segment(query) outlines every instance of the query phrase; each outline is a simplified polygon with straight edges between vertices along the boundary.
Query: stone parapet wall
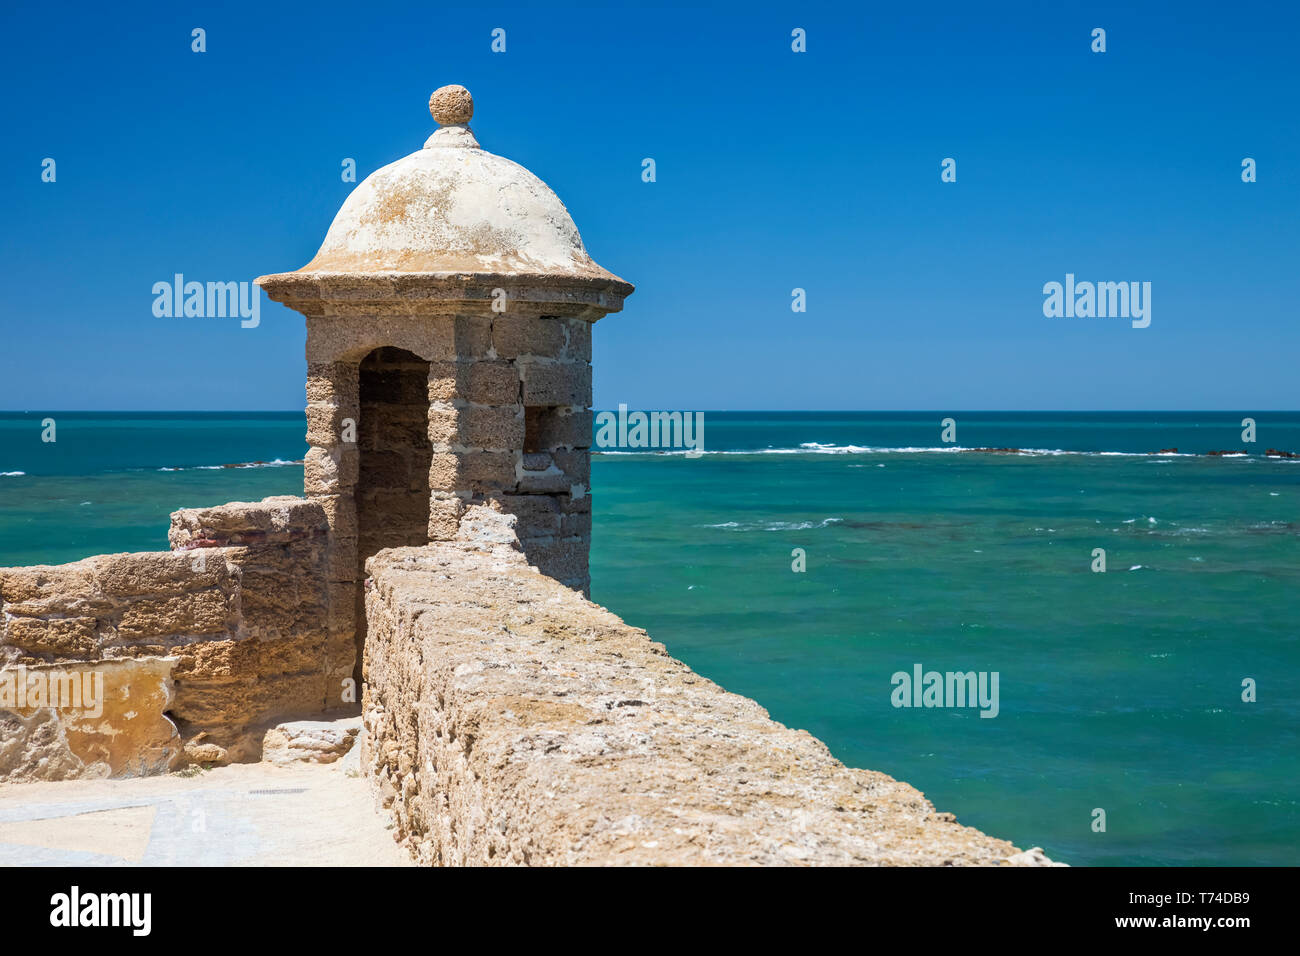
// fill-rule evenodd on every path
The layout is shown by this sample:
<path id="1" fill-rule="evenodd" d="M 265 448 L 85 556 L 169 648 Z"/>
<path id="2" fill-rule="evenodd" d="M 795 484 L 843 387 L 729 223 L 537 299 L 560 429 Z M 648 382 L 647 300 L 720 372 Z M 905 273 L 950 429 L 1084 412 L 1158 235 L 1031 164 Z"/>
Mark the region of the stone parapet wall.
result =
<path id="1" fill-rule="evenodd" d="M 64 565 L 0 568 L 0 680 L 6 672 L 86 671 L 102 664 L 111 694 L 95 724 L 101 736 L 122 733 L 130 740 L 130 721 L 158 729 L 164 721 L 179 739 L 173 755 L 145 761 L 106 756 L 78 744 L 66 730 L 85 715 L 43 713 L 54 708 L 8 708 L 6 713 L 23 721 L 25 745 L 11 749 L 8 769 L 0 756 L 0 775 L 66 775 L 153 772 L 187 761 L 219 763 L 258 758 L 258 725 L 285 715 L 305 715 L 342 707 L 341 680 L 351 674 L 355 653 L 350 637 L 338 647 L 327 641 L 325 565 L 327 522 L 320 505 L 299 498 L 281 497 L 174 513 L 169 538 L 174 551 L 101 555 Z M 62 746 L 75 758 L 51 757 Z M 159 744 L 154 732 L 147 747 Z"/>
<path id="2" fill-rule="evenodd" d="M 260 754 L 261 728 L 275 720 L 355 707 L 360 691 L 351 681 L 356 655 L 351 630 L 331 630 L 330 591 L 327 568 L 329 525 L 325 510 L 318 501 L 281 495 L 253 503 L 236 502 L 209 509 L 186 509 L 173 513 L 168 542 L 193 560 L 203 562 L 203 549 L 214 548 L 237 576 L 239 618 L 222 640 L 204 642 L 189 659 L 183 655 L 175 673 L 178 680 L 176 712 L 191 760 L 225 761 L 255 759 Z"/>
<path id="3" fill-rule="evenodd" d="M 958 824 L 911 787 L 879 773 L 845 767 L 813 736 L 775 723 L 757 702 L 727 692 L 671 657 L 645 633 L 530 567 L 517 546 L 512 517 L 473 507 L 462 524 L 462 540 L 380 552 L 368 561 L 366 731 L 362 762 L 417 860 L 433 864 L 997 864 L 1018 853 L 1014 846 Z"/>

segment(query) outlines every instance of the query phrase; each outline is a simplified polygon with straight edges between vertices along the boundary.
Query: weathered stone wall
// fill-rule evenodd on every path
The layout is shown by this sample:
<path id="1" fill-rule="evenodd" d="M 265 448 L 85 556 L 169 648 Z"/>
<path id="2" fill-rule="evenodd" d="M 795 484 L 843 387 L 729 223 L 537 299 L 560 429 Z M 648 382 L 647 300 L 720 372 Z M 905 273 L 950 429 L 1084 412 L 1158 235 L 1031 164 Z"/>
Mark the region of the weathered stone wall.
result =
<path id="1" fill-rule="evenodd" d="M 356 656 L 350 633 L 338 636 L 330 631 L 328 613 L 328 521 L 324 510 L 317 501 L 283 495 L 254 503 L 233 503 L 209 509 L 187 509 L 174 513 L 168 541 L 175 550 L 202 564 L 204 548 L 219 551 L 236 576 L 239 615 L 228 634 L 195 649 L 192 666 L 184 655 L 175 673 L 178 680 L 176 712 L 191 760 L 252 760 L 261 741 L 260 727 L 281 718 L 354 707 L 360 689 L 349 685 Z"/>
<path id="2" fill-rule="evenodd" d="M 220 762 L 257 758 L 258 725 L 286 715 L 306 715 L 344 706 L 341 689 L 356 657 L 350 638 L 342 645 L 329 643 L 326 622 L 326 517 L 319 503 L 285 497 L 174 513 L 169 538 L 173 551 L 96 556 L 66 565 L 0 568 L 0 669 L 80 670 L 112 662 L 105 672 L 112 694 L 95 726 L 101 737 L 144 726 L 134 758 L 115 757 L 92 742 L 90 730 L 76 731 L 83 715 L 50 713 L 46 708 L 9 709 L 7 717 L 8 768 L 0 755 L 0 774 L 24 775 L 40 764 L 47 776 L 158 771 L 185 760 Z M 178 736 L 175 752 L 159 756 L 160 736 Z"/>
<path id="3" fill-rule="evenodd" d="M 772 721 L 762 707 L 692 672 L 639 630 L 530 567 L 514 541 L 513 518 L 474 507 L 465 518 L 462 540 L 380 552 L 368 562 L 368 681 L 363 710 L 366 733 L 362 761 L 418 861 L 434 864 L 993 864 L 1009 859 L 1017 849 L 937 813 L 917 790 L 877 772 L 846 768 L 815 738 Z"/>

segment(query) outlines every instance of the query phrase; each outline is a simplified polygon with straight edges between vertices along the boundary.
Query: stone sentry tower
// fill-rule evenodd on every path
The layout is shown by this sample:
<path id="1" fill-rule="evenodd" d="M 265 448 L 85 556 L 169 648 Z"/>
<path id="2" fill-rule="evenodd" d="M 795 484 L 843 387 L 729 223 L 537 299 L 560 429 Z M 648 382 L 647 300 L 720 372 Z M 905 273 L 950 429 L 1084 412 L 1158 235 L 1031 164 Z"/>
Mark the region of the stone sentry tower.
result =
<path id="1" fill-rule="evenodd" d="M 466 505 L 490 502 L 517 516 L 516 530 L 527 559 L 545 573 L 584 593 L 589 590 L 591 401 L 591 324 L 619 309 L 634 287 L 594 263 L 563 203 L 541 180 L 519 165 L 482 149 L 468 125 L 475 106 L 466 88 L 446 85 L 433 93 L 428 108 L 439 126 L 420 150 L 368 175 L 343 203 L 314 259 L 301 269 L 256 279 L 269 296 L 306 316 L 308 440 L 304 494 L 324 506 L 329 522 L 330 637 L 355 633 L 359 668 L 364 637 L 364 562 L 381 549 L 453 538 Z"/>

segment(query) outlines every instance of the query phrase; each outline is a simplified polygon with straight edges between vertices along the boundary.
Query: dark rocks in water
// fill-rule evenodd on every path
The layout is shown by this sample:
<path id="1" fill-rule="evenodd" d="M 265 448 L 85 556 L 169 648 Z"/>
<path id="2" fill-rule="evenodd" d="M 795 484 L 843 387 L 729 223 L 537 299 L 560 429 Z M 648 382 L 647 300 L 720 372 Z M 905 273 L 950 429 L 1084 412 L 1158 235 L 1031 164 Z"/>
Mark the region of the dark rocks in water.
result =
<path id="1" fill-rule="evenodd" d="M 1022 449 L 1005 447 L 997 448 L 982 447 L 978 448 L 963 449 L 964 451 L 978 453 L 1022 454 L 1026 453 Z"/>
<path id="2" fill-rule="evenodd" d="M 864 521 L 848 519 L 843 522 L 844 527 L 855 529 L 880 530 L 924 530 L 933 526 L 923 523 L 882 521 L 874 520 Z M 963 525 L 968 522 L 954 522 L 958 525 Z"/>
<path id="3" fill-rule="evenodd" d="M 1295 459 L 1300 457 L 1300 453 L 1285 451 L 1269 448 L 1263 453 L 1267 457 Z M 1250 455 L 1246 449 L 1240 450 L 1214 450 L 1203 453 L 1207 456 L 1218 457 L 1236 455 Z M 1177 453 L 1177 448 L 1161 449 L 1158 454 Z"/>
<path id="4" fill-rule="evenodd" d="M 262 460 L 257 460 L 251 462 L 229 463 L 223 463 L 220 467 L 224 469 L 237 469 L 259 467 L 267 467 L 280 462 L 270 462 Z M 291 464 L 303 464 L 302 460 L 291 462 Z"/>

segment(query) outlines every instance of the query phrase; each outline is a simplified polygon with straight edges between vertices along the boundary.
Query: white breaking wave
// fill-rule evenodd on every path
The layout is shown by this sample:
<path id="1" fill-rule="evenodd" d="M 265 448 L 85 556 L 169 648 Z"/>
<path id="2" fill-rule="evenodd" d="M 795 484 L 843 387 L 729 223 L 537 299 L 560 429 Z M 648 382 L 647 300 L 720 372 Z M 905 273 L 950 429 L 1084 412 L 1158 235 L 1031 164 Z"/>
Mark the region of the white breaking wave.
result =
<path id="1" fill-rule="evenodd" d="M 742 522 L 730 521 L 718 524 L 703 525 L 699 527 L 716 529 L 740 531 L 796 531 L 827 527 L 832 524 L 840 523 L 843 519 L 836 517 L 828 517 L 819 522 L 813 521 L 791 522 Z"/>

